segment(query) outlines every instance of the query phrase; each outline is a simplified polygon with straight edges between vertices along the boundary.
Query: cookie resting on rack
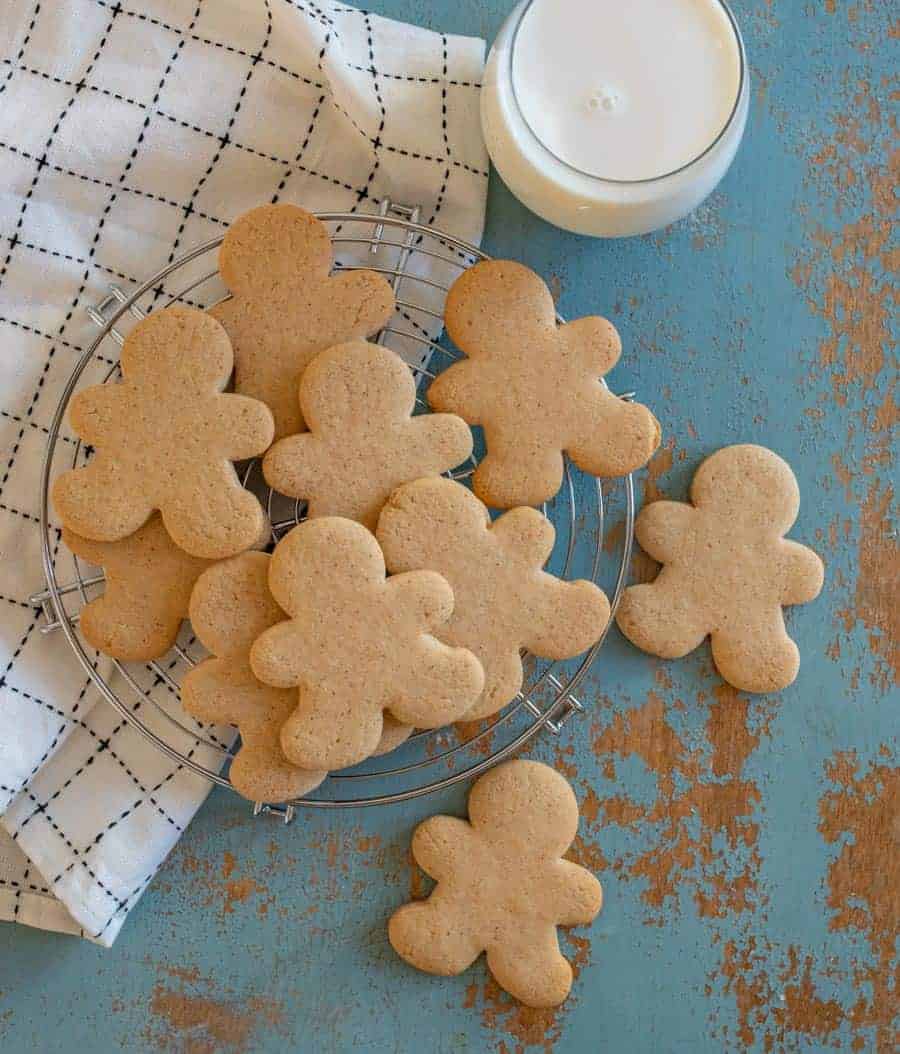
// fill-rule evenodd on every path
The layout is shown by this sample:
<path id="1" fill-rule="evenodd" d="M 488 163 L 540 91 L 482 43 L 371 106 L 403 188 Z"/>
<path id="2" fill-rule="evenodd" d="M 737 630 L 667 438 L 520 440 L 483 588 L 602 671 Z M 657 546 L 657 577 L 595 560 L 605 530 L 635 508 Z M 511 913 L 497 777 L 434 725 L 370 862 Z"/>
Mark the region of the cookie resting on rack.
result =
<path id="1" fill-rule="evenodd" d="M 296 398 L 303 371 L 318 353 L 338 343 L 371 336 L 384 327 L 394 310 L 394 293 L 384 277 L 370 270 L 350 270 L 332 275 L 333 252 L 328 230 L 315 216 L 292 204 L 276 204 L 257 207 L 236 219 L 225 236 L 219 252 L 219 273 L 232 295 L 209 311 L 227 330 L 235 353 L 235 391 L 263 400 L 274 413 L 276 439 L 302 431 L 305 423 Z"/>
<path id="2" fill-rule="evenodd" d="M 646 463 L 660 442 L 660 426 L 647 407 L 615 397 L 600 380 L 618 361 L 622 346 L 614 326 L 602 317 L 587 317 L 558 326 L 552 296 L 541 278 L 525 266 L 511 261 L 484 261 L 467 270 L 453 283 L 446 301 L 445 318 L 448 335 L 467 358 L 450 366 L 433 381 L 426 394 L 432 409 L 456 413 L 470 424 L 483 426 L 487 450 L 473 477 L 473 491 L 489 505 L 501 508 L 541 504 L 559 491 L 563 475 L 563 451 L 585 472 L 604 477 L 622 476 Z"/>
<path id="3" fill-rule="evenodd" d="M 440 475 L 469 458 L 473 444 L 472 433 L 463 420 L 452 414 L 413 414 L 416 396 L 413 372 L 393 351 L 360 340 L 333 347 L 316 357 L 305 372 L 300 385 L 300 406 L 309 431 L 279 440 L 270 450 L 263 461 L 263 471 L 268 484 L 285 495 L 308 501 L 308 518 L 331 514 L 353 519 L 374 530 L 381 507 L 397 485 L 420 478 Z"/>
<path id="4" fill-rule="evenodd" d="M 483 951 L 487 953 L 487 966 L 500 986 L 529 1007 L 555 1007 L 567 997 L 572 983 L 572 969 L 559 950 L 557 926 L 589 925 L 602 908 L 602 888 L 592 873 L 563 857 L 577 834 L 579 813 L 576 799 L 567 781 L 552 768 L 533 761 L 517 760 L 495 767 L 475 783 L 469 795 L 469 820 L 437 815 L 417 826 L 411 848 L 416 863 L 438 883 L 428 898 L 403 905 L 391 918 L 388 930 L 390 942 L 401 958 L 420 970 L 445 976 L 456 975 L 468 968 Z"/>
<path id="5" fill-rule="evenodd" d="M 241 485 L 232 462 L 257 456 L 269 447 L 273 433 L 272 415 L 263 402 L 224 392 L 232 371 L 232 351 L 224 329 L 204 312 L 177 304 L 152 314 L 137 324 L 127 337 L 121 353 L 122 382 L 90 386 L 73 397 L 70 406 L 70 424 L 83 441 L 97 448 L 89 463 L 60 475 L 53 486 L 53 503 L 65 527 L 93 541 L 121 541 L 144 525 L 156 509 L 160 511 L 168 534 L 178 546 L 195 556 L 210 559 L 229 557 L 256 545 L 268 529 L 261 503 Z"/>
<path id="6" fill-rule="evenodd" d="M 269 555 L 253 551 L 213 565 L 199 577 L 190 599 L 190 620 L 198 639 L 213 654 L 186 674 L 180 690 L 185 710 L 199 720 L 237 725 L 241 735 L 241 745 L 231 765 L 230 780 L 237 791 L 252 801 L 283 802 L 302 796 L 318 786 L 328 773 L 298 768 L 286 759 L 280 745 L 280 730 L 297 705 L 296 690 L 266 686 L 254 676 L 249 663 L 250 648 L 257 637 L 286 617 L 268 590 Z M 412 729 L 386 717 L 382 739 L 375 753 L 388 752 L 407 738 Z"/>
<path id="7" fill-rule="evenodd" d="M 434 632 L 450 645 L 468 648 L 479 658 L 485 672 L 484 692 L 465 717 L 469 720 L 492 715 L 511 701 L 522 688 L 523 670 L 520 652 L 523 648 L 540 657 L 558 660 L 574 657 L 598 641 L 608 624 L 610 608 L 602 589 L 585 580 L 566 582 L 542 570 L 554 547 L 555 531 L 548 519 L 531 507 L 509 510 L 492 523 L 485 505 L 461 484 L 445 479 L 422 479 L 396 489 L 382 511 L 376 534 L 391 573 L 428 569 L 444 575 L 454 593 L 452 617 Z"/>
<path id="8" fill-rule="evenodd" d="M 87 603 L 79 614 L 79 627 L 87 642 L 102 653 L 123 661 L 151 661 L 164 655 L 176 641 L 183 619 L 187 617 L 191 591 L 197 579 L 210 565 L 210 560 L 192 556 L 176 546 L 169 536 L 158 514 L 154 514 L 141 528 L 123 540 L 114 542 L 97 542 L 82 537 L 67 529 L 62 531 L 62 540 L 72 553 L 104 569 L 105 583 L 103 595 Z"/>
<path id="9" fill-rule="evenodd" d="M 384 711 L 402 724 L 431 729 L 460 718 L 479 698 L 484 676 L 477 658 L 465 649 L 449 647 L 431 636 L 450 618 L 454 598 L 447 581 L 432 571 L 386 577 L 383 555 L 373 535 L 359 523 L 339 517 L 320 517 L 295 527 L 277 546 L 270 561 L 269 584 L 272 595 L 289 617 L 258 637 L 251 650 L 251 666 L 258 679 L 279 688 L 297 688 L 296 708 L 282 728 L 281 745 L 287 758 L 303 768 L 328 770 L 349 766 L 374 754 L 382 737 Z"/>
<path id="10" fill-rule="evenodd" d="M 714 663 L 722 677 L 734 687 L 751 692 L 776 692 L 795 681 L 800 661 L 798 648 L 786 632 L 782 606 L 810 602 L 821 592 L 824 574 L 822 561 L 812 549 L 783 537 L 797 519 L 800 498 L 796 479 L 789 465 L 770 450 L 752 444 L 721 448 L 700 466 L 691 485 L 691 504 L 659 500 L 645 507 L 637 518 L 635 537 L 647 554 L 664 565 L 655 581 L 626 589 L 616 615 L 619 628 L 639 649 L 664 658 L 681 658 L 710 636 Z"/>

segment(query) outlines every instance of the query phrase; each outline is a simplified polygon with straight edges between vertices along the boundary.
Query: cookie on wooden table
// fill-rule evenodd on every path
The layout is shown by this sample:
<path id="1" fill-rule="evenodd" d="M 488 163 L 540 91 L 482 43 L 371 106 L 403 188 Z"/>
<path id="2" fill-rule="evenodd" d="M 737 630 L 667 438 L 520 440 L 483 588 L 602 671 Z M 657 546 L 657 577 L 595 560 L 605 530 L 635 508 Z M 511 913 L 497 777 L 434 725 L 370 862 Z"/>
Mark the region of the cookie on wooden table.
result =
<path id="1" fill-rule="evenodd" d="M 647 407 L 615 397 L 600 381 L 620 357 L 621 344 L 614 326 L 602 317 L 586 317 L 558 326 L 552 296 L 541 278 L 522 264 L 500 260 L 482 262 L 462 273 L 449 290 L 444 313 L 448 334 L 467 358 L 450 366 L 431 383 L 427 396 L 432 409 L 456 413 L 470 424 L 483 426 L 487 450 L 473 477 L 473 490 L 488 505 L 502 508 L 541 504 L 557 493 L 562 481 L 564 451 L 584 471 L 603 478 L 621 476 L 646 464 L 660 442 L 660 426 Z"/>
<path id="2" fill-rule="evenodd" d="M 241 745 L 232 763 L 229 776 L 236 790 L 252 801 L 279 802 L 301 797 L 319 785 L 328 773 L 300 768 L 286 760 L 280 745 L 280 730 L 297 705 L 296 690 L 272 687 L 257 680 L 250 667 L 249 655 L 254 639 L 286 617 L 271 595 L 268 585 L 269 555 L 253 551 L 213 565 L 199 577 L 190 599 L 190 621 L 199 640 L 213 654 L 185 675 L 180 691 L 184 708 L 199 720 L 237 725 L 241 735 Z M 412 731 L 386 715 L 381 742 L 374 753 L 386 753 L 402 743 Z"/>
<path id="3" fill-rule="evenodd" d="M 158 514 L 154 514 L 141 528 L 121 541 L 99 542 L 84 538 L 67 529 L 62 532 L 63 543 L 77 556 L 104 569 L 105 579 L 104 594 L 83 607 L 79 617 L 80 630 L 89 644 L 106 655 L 124 661 L 151 661 L 164 655 L 176 641 L 182 621 L 187 617 L 191 592 L 197 579 L 210 565 L 210 561 L 188 554 L 171 540 Z"/>
<path id="4" fill-rule="evenodd" d="M 120 541 L 139 529 L 157 509 L 173 542 L 194 556 L 213 559 L 234 555 L 257 544 L 266 531 L 266 518 L 258 499 L 242 487 L 232 462 L 260 455 L 270 446 L 273 433 L 272 415 L 263 402 L 224 392 L 232 371 L 232 350 L 223 328 L 205 313 L 179 304 L 145 317 L 129 334 L 121 351 L 122 383 L 92 386 L 72 397 L 69 419 L 76 434 L 97 449 L 88 464 L 58 476 L 52 494 L 54 506 L 64 525 L 80 536 L 97 541 Z"/>
<path id="5" fill-rule="evenodd" d="M 609 620 L 609 602 L 600 588 L 588 581 L 565 582 L 542 570 L 553 549 L 555 534 L 552 524 L 539 511 L 526 506 L 509 511 L 491 523 L 486 507 L 463 485 L 446 479 L 424 479 L 397 488 L 383 509 L 376 534 L 391 573 L 428 569 L 443 574 L 454 592 L 454 606 L 451 618 L 434 632 L 450 645 L 468 648 L 478 657 L 485 671 L 483 695 L 466 715 L 467 720 L 491 715 L 511 701 L 521 689 L 523 677 L 520 649 L 548 659 L 566 659 L 582 653 L 600 638 Z"/>
<path id="6" fill-rule="evenodd" d="M 269 584 L 272 595 L 290 617 L 257 637 L 249 655 L 254 674 L 265 683 L 281 688 L 296 688 L 296 708 L 281 730 L 282 750 L 291 761 L 307 769 L 338 769 L 358 762 L 375 753 L 382 735 L 385 710 L 400 723 L 421 728 L 435 728 L 461 717 L 479 697 L 483 686 L 483 673 L 477 658 L 466 649 L 449 647 L 431 636 L 450 618 L 454 596 L 446 581 L 433 571 L 386 577 L 384 559 L 374 536 L 359 523 L 339 517 L 320 517 L 295 527 L 277 546 L 270 562 Z"/>
<path id="7" fill-rule="evenodd" d="M 358 340 L 333 347 L 316 357 L 306 370 L 300 384 L 299 401 L 309 431 L 279 440 L 269 451 L 262 464 L 267 483 L 282 493 L 308 502 L 308 516 L 335 515 L 353 519 L 374 530 L 381 507 L 398 485 L 426 476 L 437 476 L 466 460 L 472 452 L 472 433 L 463 420 L 453 414 L 412 414 L 415 403 L 415 382 L 410 368 L 391 350 Z"/>
<path id="8" fill-rule="evenodd" d="M 770 450 L 751 444 L 723 448 L 702 463 L 691 485 L 691 503 L 659 500 L 643 508 L 636 522 L 636 538 L 643 549 L 663 566 L 654 582 L 626 589 L 616 615 L 619 628 L 638 648 L 664 658 L 681 658 L 710 636 L 713 660 L 721 676 L 734 687 L 752 692 L 774 692 L 794 682 L 799 669 L 799 651 L 785 629 L 782 607 L 812 601 L 823 587 L 824 567 L 818 555 L 806 546 L 784 538 L 799 512 L 799 487 L 790 466 Z"/>
<path id="9" fill-rule="evenodd" d="M 487 952 L 487 966 L 500 986 L 524 1004 L 535 1007 L 558 1006 L 570 992 L 573 970 L 559 951 L 557 926 L 589 925 L 602 908 L 602 889 L 596 878 L 584 868 L 563 858 L 577 834 L 579 815 L 577 801 L 567 781 L 553 769 L 534 761 L 516 760 L 494 768 L 476 782 L 469 795 L 469 821 L 448 816 L 435 816 L 418 825 L 412 840 L 413 858 L 438 884 L 427 899 L 406 904 L 392 916 L 388 929 L 390 943 L 401 957 L 419 970 L 446 976 L 460 974 L 483 952 Z"/>
<path id="10" fill-rule="evenodd" d="M 232 296 L 210 310 L 212 315 L 222 323 L 231 338 L 235 356 L 235 391 L 263 400 L 274 413 L 276 439 L 303 430 L 304 420 L 296 398 L 303 371 L 318 353 L 338 343 L 372 336 L 386 324 L 394 310 L 394 293 L 385 278 L 370 270 L 350 270 L 332 275 L 333 248 L 325 225 L 307 211 L 289 203 L 258 206 L 237 219 L 224 237 L 219 254 L 219 271 Z"/>

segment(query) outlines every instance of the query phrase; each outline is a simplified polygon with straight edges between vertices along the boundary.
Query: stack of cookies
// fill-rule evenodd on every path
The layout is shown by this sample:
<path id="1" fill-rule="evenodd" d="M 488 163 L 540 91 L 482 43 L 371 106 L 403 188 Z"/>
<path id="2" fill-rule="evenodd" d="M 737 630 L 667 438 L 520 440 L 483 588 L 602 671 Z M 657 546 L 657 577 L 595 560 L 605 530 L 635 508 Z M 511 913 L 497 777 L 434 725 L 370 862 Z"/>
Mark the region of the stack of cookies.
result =
<path id="1" fill-rule="evenodd" d="M 412 731 L 495 714 L 517 697 L 523 683 L 522 650 L 550 659 L 574 658 L 601 637 L 609 617 L 608 599 L 593 582 L 560 580 L 544 570 L 554 543 L 554 527 L 535 507 L 552 498 L 562 483 L 564 452 L 584 471 L 601 476 L 620 476 L 645 464 L 660 442 L 659 424 L 645 406 L 615 398 L 601 381 L 622 350 L 613 325 L 595 316 L 558 326 L 551 294 L 538 276 L 516 262 L 485 261 L 463 273 L 447 294 L 447 333 L 465 356 L 437 378 L 426 393 L 433 413 L 414 416 L 415 384 L 410 368 L 393 352 L 370 341 L 395 311 L 392 289 L 381 276 L 365 269 L 332 273 L 331 241 L 322 223 L 296 206 L 269 204 L 240 217 L 221 244 L 219 267 L 231 296 L 208 312 L 173 304 L 136 325 L 121 350 L 122 383 L 87 388 L 70 403 L 71 427 L 95 451 L 91 461 L 56 478 L 52 498 L 70 550 L 105 570 L 105 593 L 82 610 L 81 629 L 89 644 L 119 660 L 148 661 L 166 653 L 186 617 L 210 655 L 183 679 L 185 709 L 200 720 L 235 724 L 242 742 L 230 772 L 235 787 L 251 800 L 286 801 L 312 790 L 331 772 L 398 746 Z M 259 500 L 242 485 L 234 463 L 257 458 L 272 489 L 306 503 L 307 518 L 270 549 L 271 530 Z M 487 451 L 467 488 L 445 475 L 472 456 L 472 424 L 483 427 Z M 488 507 L 508 510 L 492 521 Z"/>

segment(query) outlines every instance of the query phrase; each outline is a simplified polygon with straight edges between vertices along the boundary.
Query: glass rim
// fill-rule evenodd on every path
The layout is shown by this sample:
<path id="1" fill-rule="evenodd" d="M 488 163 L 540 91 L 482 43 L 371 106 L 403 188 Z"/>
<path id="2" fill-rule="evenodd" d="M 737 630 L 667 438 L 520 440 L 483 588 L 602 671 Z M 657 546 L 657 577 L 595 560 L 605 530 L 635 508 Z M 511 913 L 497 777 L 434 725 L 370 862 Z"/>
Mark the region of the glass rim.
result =
<path id="1" fill-rule="evenodd" d="M 747 81 L 747 66 L 743 39 L 736 19 L 726 0 L 715 0 L 726 16 L 737 44 L 739 61 L 739 77 L 733 105 L 721 129 L 710 143 L 699 153 L 688 161 L 676 168 L 660 174 L 640 179 L 615 179 L 589 172 L 565 160 L 546 144 L 535 131 L 525 114 L 517 96 L 513 65 L 519 32 L 525 17 L 534 4 L 541 0 L 527 0 L 517 15 L 507 59 L 507 66 L 511 95 L 517 112 L 533 139 L 543 151 L 571 172 L 599 183 L 622 187 L 651 185 L 679 175 L 698 163 L 717 147 L 732 127 L 739 112 Z"/>

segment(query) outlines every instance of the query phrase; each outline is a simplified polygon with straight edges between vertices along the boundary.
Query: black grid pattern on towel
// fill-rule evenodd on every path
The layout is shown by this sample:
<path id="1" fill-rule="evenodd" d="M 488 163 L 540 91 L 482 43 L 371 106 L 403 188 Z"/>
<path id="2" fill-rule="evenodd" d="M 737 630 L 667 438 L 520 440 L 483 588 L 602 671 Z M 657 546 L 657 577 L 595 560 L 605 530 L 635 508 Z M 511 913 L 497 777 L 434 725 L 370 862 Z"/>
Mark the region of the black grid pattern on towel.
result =
<path id="1" fill-rule="evenodd" d="M 3 882 L 9 888 L 49 894 L 73 869 L 85 872 L 108 901 L 108 913 L 91 934 L 98 939 L 131 908 L 153 876 L 155 868 L 128 889 L 112 889 L 93 865 L 104 839 L 140 814 L 143 825 L 168 828 L 173 842 L 203 796 L 197 788 L 180 789 L 189 773 L 160 755 L 147 770 L 146 745 L 129 725 L 104 707 L 91 708 L 90 682 L 82 678 L 52 700 L 33 690 L 29 672 L 40 663 L 40 613 L 28 607 L 27 595 L 41 580 L 36 544 L 38 459 L 63 382 L 91 336 L 84 309 L 101 297 L 110 278 L 131 283 L 221 230 L 245 208 L 262 200 L 298 200 L 315 208 L 372 211 L 375 200 L 391 188 L 379 184 L 386 172 L 423 187 L 423 218 L 438 224 L 453 181 L 470 182 L 472 200 L 483 200 L 487 174 L 482 154 L 455 143 L 448 122 L 449 93 L 476 93 L 478 79 L 449 75 L 447 37 L 441 37 L 429 68 L 379 69 L 381 20 L 345 5 L 311 0 L 261 0 L 258 11 L 227 22 L 216 0 L 12 0 L 13 39 L 0 59 L 0 156 L 17 208 L 0 210 L 0 336 L 18 351 L 28 384 L 0 397 L 0 538 L 31 539 L 31 589 L 20 579 L 0 583 L 0 611 L 9 616 L 7 655 L 0 654 L 0 692 L 53 728 L 27 776 L 3 792 L 17 794 L 13 838 L 40 824 L 61 849 L 59 873 L 39 876 L 34 868 Z M 70 148 L 74 139 L 91 134 L 88 116 L 99 106 L 115 108 L 118 122 L 132 129 L 117 162 L 91 168 Z M 119 789 L 98 826 L 85 831 L 71 821 L 80 791 L 99 771 Z M 301 18 L 319 34 L 318 69 L 302 69 L 278 29 Z M 372 105 L 368 113 L 352 114 L 337 101 L 327 84 L 335 62 L 347 78 L 365 78 Z M 226 86 L 199 115 L 183 90 L 187 78 L 205 68 L 226 70 Z M 77 252 L 65 231 L 46 222 L 48 206 L 77 200 L 88 225 Z M 417 121 L 432 111 L 435 123 L 421 149 L 393 130 L 399 90 Z M 160 56 L 153 83 L 123 84 L 120 67 L 129 42 L 136 54 Z M 332 165 L 326 147 L 336 120 L 353 127 L 357 162 Z M 2 108 L 13 96 L 34 98 L 34 120 L 28 133 L 3 123 Z M 52 51 L 52 35 L 76 19 L 89 46 Z M 68 293 L 51 306 L 30 302 L 26 292 L 47 278 Z M 182 157 L 179 179 L 152 161 L 163 142 Z M 41 777 L 63 740 L 68 767 L 49 783 Z M 247 171 L 248 196 L 224 193 L 230 172 Z M 132 249 L 144 232 L 153 236 L 147 251 Z M 185 794 L 194 805 L 178 809 Z"/>

